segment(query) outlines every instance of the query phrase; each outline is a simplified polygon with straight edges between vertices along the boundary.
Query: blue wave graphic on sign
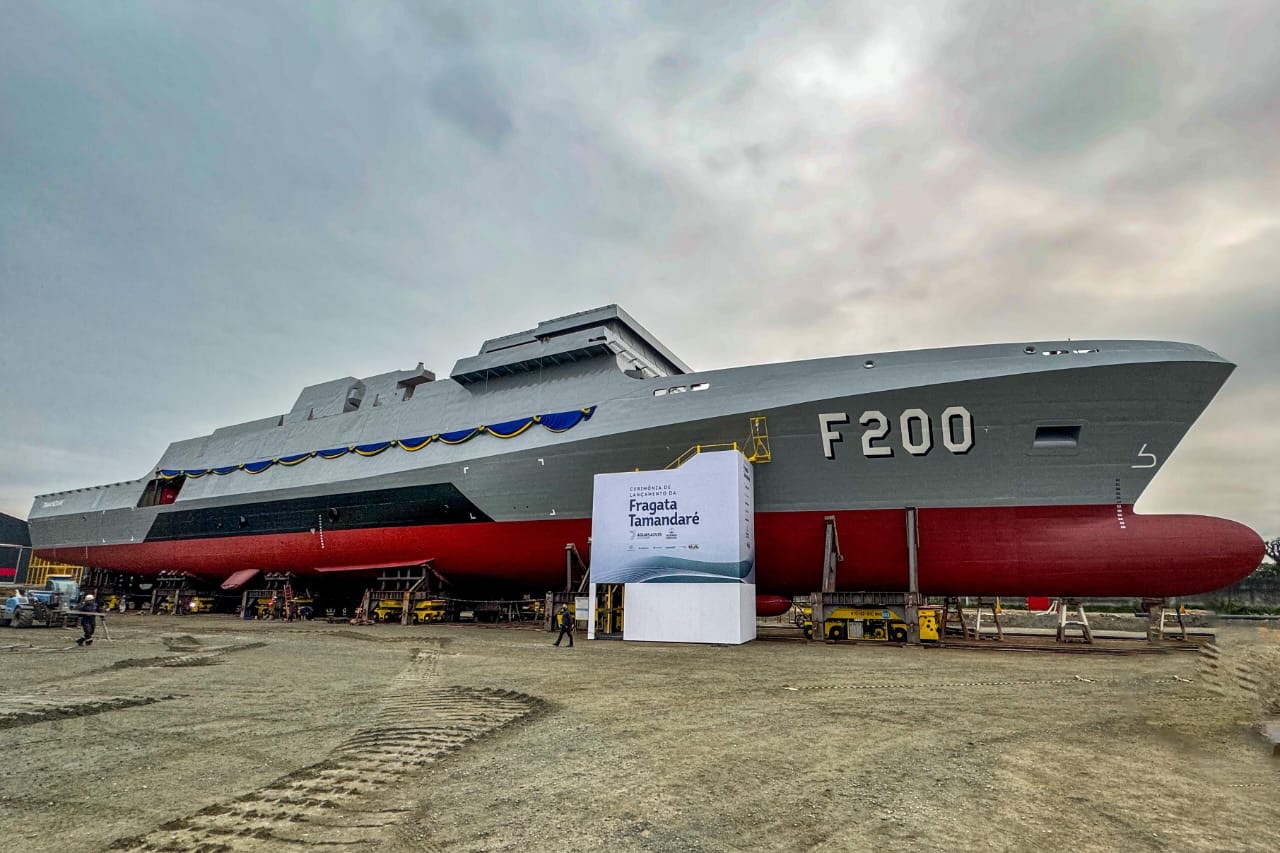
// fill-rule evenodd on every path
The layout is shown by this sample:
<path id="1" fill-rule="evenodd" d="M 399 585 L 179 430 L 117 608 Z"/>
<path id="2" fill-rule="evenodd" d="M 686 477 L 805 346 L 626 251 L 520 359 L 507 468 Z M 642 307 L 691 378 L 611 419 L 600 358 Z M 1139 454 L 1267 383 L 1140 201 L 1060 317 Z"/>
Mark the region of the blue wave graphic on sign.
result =
<path id="1" fill-rule="evenodd" d="M 596 583 L 749 583 L 754 574 L 754 559 L 735 562 L 706 562 L 662 555 L 653 555 L 606 569 L 592 568 Z"/>

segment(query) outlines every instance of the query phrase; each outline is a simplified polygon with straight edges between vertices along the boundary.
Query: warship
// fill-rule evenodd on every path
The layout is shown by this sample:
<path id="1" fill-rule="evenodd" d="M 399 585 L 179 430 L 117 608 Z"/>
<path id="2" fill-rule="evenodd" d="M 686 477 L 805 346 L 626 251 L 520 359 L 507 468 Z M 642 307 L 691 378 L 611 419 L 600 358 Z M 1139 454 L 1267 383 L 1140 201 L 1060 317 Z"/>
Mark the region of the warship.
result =
<path id="1" fill-rule="evenodd" d="M 835 524 L 841 551 L 836 583 L 841 590 L 898 591 L 908 589 L 907 513 L 914 510 L 919 590 L 926 594 L 1172 597 L 1219 589 L 1247 575 L 1260 563 L 1261 537 L 1240 523 L 1208 516 L 1135 514 L 1134 504 L 1235 367 L 1205 348 L 1181 343 L 1118 340 L 1034 342 L 927 349 L 694 371 L 615 304 L 539 323 L 537 328 L 489 340 L 442 380 L 423 366 L 365 378 L 345 377 L 305 388 L 289 411 L 174 443 L 141 479 L 36 496 L 29 518 L 34 553 L 49 559 L 133 573 L 180 571 L 220 582 L 261 572 L 352 573 L 423 564 L 460 589 L 540 592 L 563 586 L 567 545 L 589 554 L 594 474 L 667 468 L 700 447 L 743 439 L 754 465 L 756 590 L 763 596 L 789 596 L 821 589 L 827 524 Z"/>

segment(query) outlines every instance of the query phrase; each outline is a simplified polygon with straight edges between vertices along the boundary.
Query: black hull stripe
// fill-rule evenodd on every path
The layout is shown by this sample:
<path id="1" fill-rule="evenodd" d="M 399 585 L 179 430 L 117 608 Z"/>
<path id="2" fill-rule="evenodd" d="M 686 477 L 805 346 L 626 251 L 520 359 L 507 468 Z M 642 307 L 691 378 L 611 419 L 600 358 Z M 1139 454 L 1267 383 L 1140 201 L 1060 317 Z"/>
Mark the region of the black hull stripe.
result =
<path id="1" fill-rule="evenodd" d="M 315 530 L 345 530 L 486 522 L 492 520 L 450 483 L 282 500 L 258 502 L 192 510 L 161 510 L 145 538 L 149 542 L 308 532 Z"/>

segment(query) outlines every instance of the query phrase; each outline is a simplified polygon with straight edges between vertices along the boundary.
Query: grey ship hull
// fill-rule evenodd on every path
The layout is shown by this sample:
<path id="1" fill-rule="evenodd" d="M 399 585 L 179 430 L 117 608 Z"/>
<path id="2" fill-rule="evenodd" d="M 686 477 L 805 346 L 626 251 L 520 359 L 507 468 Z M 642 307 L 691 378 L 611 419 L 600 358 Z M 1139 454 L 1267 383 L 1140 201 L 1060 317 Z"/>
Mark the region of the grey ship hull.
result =
<path id="1" fill-rule="evenodd" d="M 751 417 L 765 416 L 773 458 L 756 469 L 757 561 L 760 588 L 789 594 L 816 588 L 824 516 L 837 516 L 846 552 L 840 580 L 845 587 L 901 589 L 905 581 L 904 508 L 918 508 L 925 592 L 1168 595 L 1219 587 L 1257 566 L 1258 536 L 1234 523 L 1209 518 L 1134 516 L 1131 508 L 1234 367 L 1203 348 L 1183 344 L 1118 341 L 999 345 L 835 358 L 692 373 L 641 334 L 603 352 L 591 320 L 570 332 L 569 358 L 557 358 L 555 334 L 495 349 L 475 371 L 461 361 L 452 381 L 422 382 L 408 400 L 305 419 L 291 413 L 171 445 L 156 470 L 200 469 L 506 422 L 530 415 L 594 407 L 590 418 L 559 434 L 534 426 L 509 440 L 483 434 L 459 445 L 434 444 L 414 453 L 395 448 L 368 458 L 356 454 L 183 481 L 174 503 L 140 507 L 154 478 L 38 497 L 30 517 L 37 551 L 67 561 L 132 571 L 184 570 L 220 579 L 244 567 L 300 572 L 348 570 L 431 561 L 444 576 L 472 583 L 546 589 L 562 581 L 565 544 L 588 550 L 593 474 L 665 467 L 694 445 L 744 439 Z M 505 349 L 530 349 L 516 371 L 494 362 Z M 649 369 L 625 371 L 635 355 Z"/>

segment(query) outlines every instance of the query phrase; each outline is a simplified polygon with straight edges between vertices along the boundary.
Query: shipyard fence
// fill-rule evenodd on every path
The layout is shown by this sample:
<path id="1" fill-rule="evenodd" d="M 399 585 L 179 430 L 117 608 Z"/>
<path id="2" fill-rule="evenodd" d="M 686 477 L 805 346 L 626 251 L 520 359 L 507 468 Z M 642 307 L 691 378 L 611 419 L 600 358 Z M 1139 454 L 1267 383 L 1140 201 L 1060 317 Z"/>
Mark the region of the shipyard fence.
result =
<path id="1" fill-rule="evenodd" d="M 1225 613 L 1256 609 L 1273 611 L 1280 610 L 1280 576 L 1256 573 L 1239 582 L 1206 595 L 1193 597 L 1211 609 Z"/>

